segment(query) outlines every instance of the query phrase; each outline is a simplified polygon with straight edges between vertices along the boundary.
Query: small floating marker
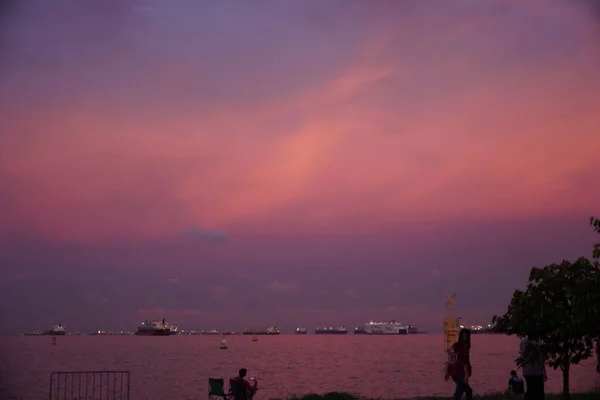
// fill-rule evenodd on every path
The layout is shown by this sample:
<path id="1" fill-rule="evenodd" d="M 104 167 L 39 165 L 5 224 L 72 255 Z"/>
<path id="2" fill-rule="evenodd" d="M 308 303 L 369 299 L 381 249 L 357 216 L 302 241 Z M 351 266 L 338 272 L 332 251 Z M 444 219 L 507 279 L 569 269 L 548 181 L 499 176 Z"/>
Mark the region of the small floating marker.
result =
<path id="1" fill-rule="evenodd" d="M 52 345 L 56 345 L 57 344 L 57 340 L 56 337 L 53 337 L 52 340 Z"/>
<path id="2" fill-rule="evenodd" d="M 256 334 L 254 334 L 252 340 L 253 342 L 257 342 L 258 340 L 258 338 Z"/>
<path id="3" fill-rule="evenodd" d="M 227 349 L 227 341 L 225 337 L 224 336 L 221 340 L 220 350 L 221 349 Z"/>

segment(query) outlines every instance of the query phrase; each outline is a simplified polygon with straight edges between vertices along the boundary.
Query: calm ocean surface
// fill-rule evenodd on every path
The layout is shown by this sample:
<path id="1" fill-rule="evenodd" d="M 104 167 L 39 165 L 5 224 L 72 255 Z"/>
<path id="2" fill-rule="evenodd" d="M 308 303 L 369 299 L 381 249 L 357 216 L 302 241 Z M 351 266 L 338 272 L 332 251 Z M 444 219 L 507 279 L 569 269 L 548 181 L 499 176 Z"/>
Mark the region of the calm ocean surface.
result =
<path id="1" fill-rule="evenodd" d="M 345 336 L 295 335 L 261 336 L 258 342 L 252 342 L 250 336 L 228 336 L 228 350 L 219 350 L 220 336 L 181 336 L 159 337 L 115 336 L 70 336 L 57 338 L 57 346 L 51 345 L 52 337 L 1 337 L 0 342 L 0 371 L 3 388 L 3 397 L 31 400 L 48 398 L 50 372 L 55 371 L 86 370 L 131 370 L 131 399 L 191 399 L 206 398 L 208 376 L 232 377 L 241 366 L 249 369 L 249 375 L 258 377 L 260 390 L 257 399 L 279 398 L 312 392 L 349 391 L 375 397 L 390 398 L 451 394 L 452 385 L 443 381 L 443 335 L 376 336 L 350 335 Z M 516 338 L 496 335 L 475 335 L 473 339 L 472 357 L 473 369 L 472 385 L 477 393 L 505 390 L 508 372 L 513 368 L 518 343 Z M 600 388 L 600 378 L 595 371 L 595 358 L 575 368 L 572 374 L 572 390 L 577 391 Z M 551 371 L 547 385 L 547 392 L 559 392 L 561 387 L 560 373 Z"/>

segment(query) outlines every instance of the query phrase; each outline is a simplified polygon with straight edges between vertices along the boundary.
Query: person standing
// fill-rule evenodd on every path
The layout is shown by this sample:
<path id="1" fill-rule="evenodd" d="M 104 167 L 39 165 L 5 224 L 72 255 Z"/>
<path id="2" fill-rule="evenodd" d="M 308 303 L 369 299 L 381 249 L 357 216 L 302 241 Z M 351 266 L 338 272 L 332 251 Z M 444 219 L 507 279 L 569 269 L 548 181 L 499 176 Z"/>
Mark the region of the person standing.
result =
<path id="1" fill-rule="evenodd" d="M 544 387 L 547 380 L 545 361 L 542 354 L 540 342 L 529 337 L 525 337 L 521 339 L 519 346 L 519 351 L 520 355 L 523 360 L 522 368 L 523 376 L 525 380 L 526 386 L 525 400 L 545 400 L 545 391 Z"/>
<path id="2" fill-rule="evenodd" d="M 599 339 L 596 343 L 596 372 L 600 374 L 600 341 Z"/>
<path id="3" fill-rule="evenodd" d="M 469 383 L 472 370 L 470 360 L 471 336 L 470 330 L 466 329 L 461 329 L 459 333 L 458 341 L 453 345 L 449 351 L 449 355 L 445 378 L 445 382 L 452 378 L 456 385 L 453 400 L 460 400 L 464 392 L 466 395 L 466 400 L 473 400 L 473 391 Z"/>

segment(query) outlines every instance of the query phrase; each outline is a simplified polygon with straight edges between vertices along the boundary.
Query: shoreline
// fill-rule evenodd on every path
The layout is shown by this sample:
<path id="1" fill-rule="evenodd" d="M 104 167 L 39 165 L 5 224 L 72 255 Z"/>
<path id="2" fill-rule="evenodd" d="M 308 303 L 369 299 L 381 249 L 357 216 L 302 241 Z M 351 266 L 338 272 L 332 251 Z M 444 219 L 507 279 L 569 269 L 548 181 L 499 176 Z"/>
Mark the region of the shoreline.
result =
<path id="1" fill-rule="evenodd" d="M 288 400 L 452 400 L 452 394 L 450 390 L 448 396 L 431 396 L 409 397 L 375 398 L 351 393 L 341 392 L 330 392 L 321 394 L 311 393 L 300 396 L 293 396 Z M 473 399 L 490 400 L 508 400 L 506 399 L 522 400 L 525 395 L 515 395 L 509 396 L 504 393 L 485 393 L 483 394 L 474 394 Z M 570 393 L 570 400 L 596 400 L 600 399 L 600 389 L 596 391 Z M 562 393 L 545 393 L 546 400 L 563 400 Z M 271 400 L 287 400 L 285 399 L 268 399 Z"/>

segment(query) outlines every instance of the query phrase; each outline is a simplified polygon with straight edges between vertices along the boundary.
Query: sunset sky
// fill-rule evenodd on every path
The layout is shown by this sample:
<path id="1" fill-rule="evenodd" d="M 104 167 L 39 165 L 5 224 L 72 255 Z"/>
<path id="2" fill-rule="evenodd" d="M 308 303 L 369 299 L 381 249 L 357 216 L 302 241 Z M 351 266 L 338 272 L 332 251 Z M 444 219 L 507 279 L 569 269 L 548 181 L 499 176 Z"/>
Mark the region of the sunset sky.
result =
<path id="1" fill-rule="evenodd" d="M 371 319 L 394 319 L 430 330 L 440 330 L 446 292 L 457 292 L 457 312 L 467 324 L 488 322 L 493 314 L 503 312 L 514 289 L 524 286 L 531 267 L 591 255 L 594 236 L 587 219 L 600 213 L 600 7 L 598 1 L 526 0 L 418 0 L 97 1 L 18 1 L 0 17 L 0 331 L 45 329 L 60 322 L 73 332 L 100 329 L 135 329 L 140 320 L 164 317 L 186 329 L 231 329 L 276 324 L 289 331 L 295 326 L 344 325 L 351 327 Z"/>

